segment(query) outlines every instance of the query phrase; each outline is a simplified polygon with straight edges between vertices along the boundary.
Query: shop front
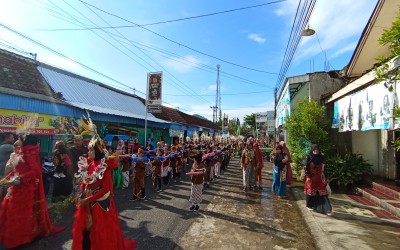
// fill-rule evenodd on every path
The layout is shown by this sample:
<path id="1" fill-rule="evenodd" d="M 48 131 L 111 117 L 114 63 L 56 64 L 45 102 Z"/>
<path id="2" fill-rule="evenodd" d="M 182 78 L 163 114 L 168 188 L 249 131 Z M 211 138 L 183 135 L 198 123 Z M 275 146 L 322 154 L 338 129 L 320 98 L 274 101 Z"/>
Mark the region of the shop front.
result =
<path id="1" fill-rule="evenodd" d="M 0 109 L 0 133 L 10 132 L 15 134 L 18 126 L 25 123 L 28 119 L 33 119 L 36 121 L 33 127 L 29 128 L 29 133 L 39 136 L 41 147 L 41 151 L 45 153 L 49 153 L 53 151 L 54 144 L 58 140 L 62 140 L 67 141 L 68 138 L 72 138 L 75 134 L 80 134 L 82 130 L 80 120 L 76 118 L 70 117 L 51 115 L 47 114 L 33 113 L 25 111 L 6 109 Z"/>

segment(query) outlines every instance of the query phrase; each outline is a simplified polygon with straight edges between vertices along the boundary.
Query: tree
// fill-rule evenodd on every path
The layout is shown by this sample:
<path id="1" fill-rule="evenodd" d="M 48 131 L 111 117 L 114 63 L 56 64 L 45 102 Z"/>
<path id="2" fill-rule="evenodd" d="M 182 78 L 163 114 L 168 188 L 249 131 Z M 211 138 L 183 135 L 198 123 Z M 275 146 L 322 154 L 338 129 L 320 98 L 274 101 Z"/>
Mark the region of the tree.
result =
<path id="1" fill-rule="evenodd" d="M 329 155 L 332 147 L 328 134 L 329 126 L 329 121 L 325 116 L 325 107 L 320 105 L 315 101 L 310 101 L 305 98 L 304 100 L 299 102 L 298 106 L 290 115 L 286 117 L 284 126 L 288 132 L 288 145 L 291 151 L 291 158 L 295 164 L 294 169 L 298 175 L 305 158 L 309 151 L 312 144 L 317 143 L 323 153 Z"/>
<path id="2" fill-rule="evenodd" d="M 243 125 L 247 126 L 248 129 L 254 130 L 256 126 L 256 116 L 254 113 L 250 115 L 246 115 L 244 118 L 244 123 Z"/>
<path id="3" fill-rule="evenodd" d="M 237 126 L 240 126 L 240 122 L 238 125 L 238 120 L 235 118 L 231 118 L 233 119 L 228 120 L 228 130 L 231 135 L 232 135 L 236 134 L 237 128 Z"/>

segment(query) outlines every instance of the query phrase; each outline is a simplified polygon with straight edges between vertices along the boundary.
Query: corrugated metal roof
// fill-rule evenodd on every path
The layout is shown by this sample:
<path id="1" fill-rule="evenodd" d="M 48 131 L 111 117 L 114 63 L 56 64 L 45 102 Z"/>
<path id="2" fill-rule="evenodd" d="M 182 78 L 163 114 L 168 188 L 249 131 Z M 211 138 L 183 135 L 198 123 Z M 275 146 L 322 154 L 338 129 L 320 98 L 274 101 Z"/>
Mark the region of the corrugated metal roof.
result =
<path id="1" fill-rule="evenodd" d="M 109 114 L 120 116 L 135 118 L 140 119 L 145 119 L 145 116 L 143 116 L 131 113 L 110 108 L 97 106 L 79 102 L 67 101 L 65 101 L 72 105 L 79 108 L 83 109 L 100 113 Z M 155 116 L 152 117 L 148 115 L 147 120 L 150 121 L 162 123 L 169 123 L 169 122 L 153 117 Z"/>
<path id="2" fill-rule="evenodd" d="M 141 119 L 145 119 L 145 106 L 141 101 L 127 93 L 123 95 L 122 91 L 114 91 L 110 88 L 106 88 L 103 84 L 97 82 L 47 65 L 39 63 L 38 68 L 39 71 L 47 81 L 51 87 L 55 92 L 60 92 L 67 103 L 77 107 L 102 113 L 135 118 Z M 150 121 L 164 123 L 169 123 L 169 122 L 156 118 L 152 114 L 148 113 L 148 120 Z"/>

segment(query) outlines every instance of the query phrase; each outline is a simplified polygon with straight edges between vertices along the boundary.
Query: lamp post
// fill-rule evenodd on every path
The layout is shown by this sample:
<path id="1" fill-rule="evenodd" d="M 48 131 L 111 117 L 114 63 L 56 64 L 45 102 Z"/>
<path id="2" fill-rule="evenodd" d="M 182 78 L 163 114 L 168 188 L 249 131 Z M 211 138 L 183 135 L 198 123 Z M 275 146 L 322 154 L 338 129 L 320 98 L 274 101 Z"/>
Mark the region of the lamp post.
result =
<path id="1" fill-rule="evenodd" d="M 302 37 L 303 36 L 311 36 L 315 34 L 315 30 L 310 27 L 310 25 L 308 25 L 306 29 L 305 29 L 300 33 Z"/>

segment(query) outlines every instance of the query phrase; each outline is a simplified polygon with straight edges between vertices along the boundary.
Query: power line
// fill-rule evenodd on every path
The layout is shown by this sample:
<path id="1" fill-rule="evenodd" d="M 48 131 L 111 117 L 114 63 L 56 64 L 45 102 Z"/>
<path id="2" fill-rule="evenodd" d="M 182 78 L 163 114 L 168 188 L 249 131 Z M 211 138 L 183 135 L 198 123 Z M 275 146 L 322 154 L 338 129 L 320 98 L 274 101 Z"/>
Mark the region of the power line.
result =
<path id="1" fill-rule="evenodd" d="M 157 65 L 158 65 L 158 67 L 162 68 L 164 72 L 166 72 L 173 78 L 179 82 L 171 81 L 176 84 L 172 84 L 172 86 L 179 90 L 178 86 L 179 87 L 184 91 L 182 92 L 190 93 L 188 92 L 195 93 L 195 91 L 194 91 L 181 81 L 172 74 L 155 60 L 147 54 L 140 48 L 134 44 L 130 44 L 132 45 L 140 51 L 148 58 Z M 108 22 L 106 21 L 91 9 L 90 8 L 86 6 L 86 7 L 102 20 L 106 23 L 108 24 Z M 203 98 L 199 97 L 198 98 L 199 101 L 205 103 L 203 102 L 208 103 L 208 101 Z M 124 38 L 126 39 L 126 37 L 117 30 L 115 31 Z M 163 79 L 168 78 L 168 75 L 165 75 Z M 133 53 L 131 50 L 125 47 L 127 50 L 132 52 Z M 122 45 L 121 43 L 117 41 L 118 43 Z M 147 62 L 142 59 L 143 61 L 147 63 Z"/>
<path id="2" fill-rule="evenodd" d="M 184 57 L 169 51 L 159 48 L 131 40 L 121 35 L 111 33 L 105 30 L 101 30 L 104 32 L 112 36 L 115 36 L 122 39 L 127 41 L 126 45 L 127 44 L 135 46 L 142 46 L 141 50 L 143 50 L 143 47 L 153 50 L 161 54 L 166 54 L 161 56 L 165 58 L 176 61 L 180 63 L 184 63 L 182 61 L 188 62 L 194 65 L 194 67 L 210 73 L 215 73 L 215 68 L 199 62 L 190 60 Z M 69 13 L 68 14 L 70 17 L 70 20 L 66 19 L 67 18 L 64 13 L 67 13 L 63 10 L 60 10 L 64 12 L 58 12 L 58 11 L 48 7 L 40 7 L 43 9 L 49 11 L 51 15 L 67 22 L 84 28 L 88 24 L 82 25 L 82 21 L 79 21 L 80 17 Z M 267 85 L 232 74 L 227 72 L 221 71 L 221 75 L 225 77 L 230 79 L 239 80 L 246 83 L 251 84 L 268 87 Z M 55 16 L 53 13 L 59 14 Z M 59 9 L 61 7 L 56 7 Z M 78 21 L 78 23 L 73 21 Z M 120 43 L 124 41 L 119 41 Z M 71 17 L 75 19 L 71 19 Z"/>
<path id="3" fill-rule="evenodd" d="M 112 81 L 126 87 L 130 89 L 132 89 L 133 88 L 113 78 L 98 71 L 94 69 L 67 56 L 33 39 L 15 30 L 0 22 L 0 26 L 11 32 L 12 32 L 21 37 L 45 49 L 55 54 L 68 60 L 69 61 L 81 66 L 82 67 L 92 72 Z"/>
<path id="4" fill-rule="evenodd" d="M 273 90 L 270 90 L 266 91 L 260 91 L 254 92 L 238 93 L 233 93 L 221 94 L 222 96 L 226 96 L 233 95 L 231 96 L 237 95 L 241 95 L 256 94 L 260 93 L 273 92 Z M 165 94 L 165 93 L 162 95 L 173 96 L 215 96 L 215 94 L 211 94 L 197 95 L 185 95 L 169 94 Z"/>
<path id="5" fill-rule="evenodd" d="M 181 21 L 194 19 L 212 16 L 222 14 L 254 8 L 261 7 L 273 4 L 288 1 L 286 0 L 278 0 L 280 1 L 275 1 L 256 5 L 233 9 L 217 12 L 199 15 L 185 18 L 181 18 L 170 20 L 151 23 L 139 25 L 128 25 L 114 26 L 110 26 L 83 28 L 72 28 L 50 29 L 39 29 L 37 30 L 50 31 L 62 31 L 83 30 L 104 29 L 132 28 L 135 28 L 140 27 L 149 26 L 168 23 Z M 80 1 L 84 3 L 86 2 Z"/>
<path id="6" fill-rule="evenodd" d="M 297 9 L 295 17 L 293 22 L 291 31 L 283 60 L 280 71 L 279 76 L 276 83 L 276 89 L 279 91 L 282 86 L 288 70 L 290 66 L 292 60 L 294 56 L 299 43 L 301 39 L 301 31 L 304 29 L 308 22 L 314 8 L 316 0 L 305 0 L 302 6 L 302 0 L 300 0 Z"/>
<path id="7" fill-rule="evenodd" d="M 140 26 L 140 25 L 114 14 L 111 13 L 101 9 L 93 5 L 80 0 L 79 1 L 93 8 L 97 9 L 97 10 L 112 16 L 125 21 L 143 29 L 166 40 L 188 49 L 200 54 L 207 56 L 225 63 L 245 69 L 266 74 L 279 75 L 278 73 L 270 72 L 262 70 L 256 69 L 255 69 L 241 65 L 219 58 L 190 47 L 184 44 L 178 42 L 166 37 L 166 36 L 162 35 L 147 28 L 143 27 Z"/>

